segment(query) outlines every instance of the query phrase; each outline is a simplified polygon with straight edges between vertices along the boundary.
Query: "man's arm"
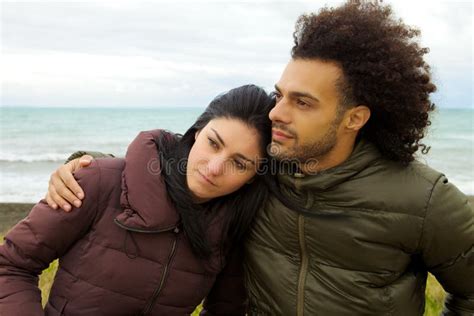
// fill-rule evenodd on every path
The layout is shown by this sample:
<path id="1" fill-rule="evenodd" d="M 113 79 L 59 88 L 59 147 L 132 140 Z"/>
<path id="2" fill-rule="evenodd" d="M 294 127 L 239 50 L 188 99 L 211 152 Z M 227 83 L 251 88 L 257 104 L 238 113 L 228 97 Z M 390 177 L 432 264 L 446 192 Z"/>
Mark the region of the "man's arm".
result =
<path id="1" fill-rule="evenodd" d="M 50 207 L 54 209 L 62 208 L 64 211 L 69 212 L 72 208 L 72 204 L 76 207 L 80 207 L 85 196 L 84 192 L 73 176 L 74 173 L 82 168 L 90 165 L 91 161 L 95 158 L 114 157 L 112 154 L 104 154 L 99 152 L 85 151 L 77 151 L 68 157 L 65 164 L 61 166 L 51 174 L 48 187 L 48 191 L 45 197 L 45 200 Z"/>
<path id="2" fill-rule="evenodd" d="M 428 269 L 437 279 L 449 295 L 445 303 L 444 315 L 474 315 L 474 212 L 467 199 L 455 186 L 449 183 L 445 176 L 441 176 L 433 187 L 432 193 L 426 209 L 426 214 L 420 246 L 424 261 Z"/>
<path id="3" fill-rule="evenodd" d="M 67 158 L 66 163 L 78 158 L 81 158 L 86 155 L 91 157 L 95 159 L 98 158 L 114 158 L 115 156 L 111 154 L 105 154 L 101 152 L 93 151 L 76 151 Z"/>

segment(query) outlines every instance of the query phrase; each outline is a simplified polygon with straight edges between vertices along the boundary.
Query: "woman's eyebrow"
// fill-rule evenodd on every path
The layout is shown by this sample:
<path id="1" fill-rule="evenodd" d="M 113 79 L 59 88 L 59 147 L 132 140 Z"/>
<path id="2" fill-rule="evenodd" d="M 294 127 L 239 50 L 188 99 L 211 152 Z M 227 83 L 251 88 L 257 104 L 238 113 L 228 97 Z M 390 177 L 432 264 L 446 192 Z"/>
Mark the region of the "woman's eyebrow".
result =
<path id="1" fill-rule="evenodd" d="M 223 146 L 225 147 L 225 144 L 223 140 L 215 129 L 211 128 L 211 129 L 215 134 L 219 141 L 222 145 Z"/>
<path id="2" fill-rule="evenodd" d="M 210 128 L 215 134 L 216 137 L 222 145 L 224 148 L 225 146 L 225 144 L 223 140 L 219 134 L 214 128 Z M 237 156 L 255 165 L 255 162 L 248 158 L 242 154 L 240 153 L 238 153 L 234 155 Z"/>

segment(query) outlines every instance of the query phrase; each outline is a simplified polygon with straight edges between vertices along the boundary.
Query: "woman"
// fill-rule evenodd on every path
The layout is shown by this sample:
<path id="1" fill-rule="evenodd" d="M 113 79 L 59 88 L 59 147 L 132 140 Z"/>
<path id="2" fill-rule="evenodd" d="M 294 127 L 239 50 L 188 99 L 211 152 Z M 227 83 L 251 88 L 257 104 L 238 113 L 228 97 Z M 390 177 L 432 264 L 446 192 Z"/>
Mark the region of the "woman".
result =
<path id="1" fill-rule="evenodd" d="M 204 313 L 225 315 L 244 314 L 244 292 L 240 272 L 238 246 L 256 211 L 266 196 L 266 190 L 258 171 L 262 166 L 271 126 L 267 116 L 273 104 L 271 98 L 260 88 L 253 86 L 242 86 L 215 98 L 195 123 L 182 137 L 159 130 L 140 133 L 129 146 L 125 159 L 100 159 L 93 161 L 90 167 L 79 170 L 75 176 L 85 193 L 82 206 L 68 213 L 53 211 L 43 200 L 34 207 L 28 217 L 15 226 L 5 237 L 5 242 L 0 248 L 0 315 L 76 315 L 189 315 L 205 297 Z M 37 275 L 58 257 L 59 266 L 48 302 L 43 313 L 37 282 Z"/>

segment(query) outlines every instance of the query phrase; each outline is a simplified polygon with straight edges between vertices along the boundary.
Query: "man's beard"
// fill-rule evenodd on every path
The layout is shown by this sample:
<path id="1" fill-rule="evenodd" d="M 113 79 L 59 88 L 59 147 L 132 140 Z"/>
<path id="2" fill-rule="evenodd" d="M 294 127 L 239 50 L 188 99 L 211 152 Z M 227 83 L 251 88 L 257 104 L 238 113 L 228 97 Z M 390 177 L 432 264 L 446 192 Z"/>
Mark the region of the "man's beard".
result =
<path id="1" fill-rule="evenodd" d="M 300 144 L 296 135 L 293 132 L 294 138 L 294 145 L 285 151 L 282 151 L 281 144 L 276 141 L 272 141 L 269 150 L 269 154 L 280 161 L 287 160 L 300 164 L 315 163 L 317 164 L 319 160 L 330 152 L 335 146 L 337 142 L 337 131 L 340 121 L 337 117 L 331 124 L 331 125 L 323 137 L 311 143 L 304 144 Z M 280 129 L 285 130 L 281 126 Z"/>

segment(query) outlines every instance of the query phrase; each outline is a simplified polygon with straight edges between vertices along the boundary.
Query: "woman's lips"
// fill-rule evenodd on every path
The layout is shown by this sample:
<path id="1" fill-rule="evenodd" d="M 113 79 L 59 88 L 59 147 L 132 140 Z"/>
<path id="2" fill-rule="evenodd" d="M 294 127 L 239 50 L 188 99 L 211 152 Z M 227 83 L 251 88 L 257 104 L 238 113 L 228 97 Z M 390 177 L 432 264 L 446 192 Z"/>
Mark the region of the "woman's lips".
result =
<path id="1" fill-rule="evenodd" d="M 273 129 L 272 131 L 272 135 L 273 139 L 280 141 L 284 141 L 293 138 L 293 137 L 280 131 Z"/>

